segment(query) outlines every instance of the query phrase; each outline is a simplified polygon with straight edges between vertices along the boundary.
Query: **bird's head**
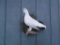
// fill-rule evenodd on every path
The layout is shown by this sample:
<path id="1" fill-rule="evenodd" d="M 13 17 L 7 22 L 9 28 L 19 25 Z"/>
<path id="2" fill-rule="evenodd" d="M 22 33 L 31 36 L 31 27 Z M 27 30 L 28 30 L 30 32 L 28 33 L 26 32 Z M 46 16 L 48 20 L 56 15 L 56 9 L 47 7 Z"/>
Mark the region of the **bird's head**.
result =
<path id="1" fill-rule="evenodd" d="M 23 8 L 23 13 L 27 14 L 28 12 L 29 11 L 25 8 Z"/>

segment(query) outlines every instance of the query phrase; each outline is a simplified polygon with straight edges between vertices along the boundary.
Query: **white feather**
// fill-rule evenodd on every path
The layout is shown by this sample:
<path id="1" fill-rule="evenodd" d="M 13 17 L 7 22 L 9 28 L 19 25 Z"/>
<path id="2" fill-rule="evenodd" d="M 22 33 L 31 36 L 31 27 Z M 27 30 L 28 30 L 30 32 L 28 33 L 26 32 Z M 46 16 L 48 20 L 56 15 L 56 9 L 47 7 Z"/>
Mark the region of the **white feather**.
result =
<path id="1" fill-rule="evenodd" d="M 41 23 L 40 23 L 36 20 L 30 16 L 28 11 L 25 7 L 23 10 L 24 14 L 24 23 L 28 26 L 30 27 L 38 30 L 38 27 L 42 27 L 46 28 L 46 25 L 45 25 Z M 31 30 L 30 29 L 30 31 L 31 31 Z"/>

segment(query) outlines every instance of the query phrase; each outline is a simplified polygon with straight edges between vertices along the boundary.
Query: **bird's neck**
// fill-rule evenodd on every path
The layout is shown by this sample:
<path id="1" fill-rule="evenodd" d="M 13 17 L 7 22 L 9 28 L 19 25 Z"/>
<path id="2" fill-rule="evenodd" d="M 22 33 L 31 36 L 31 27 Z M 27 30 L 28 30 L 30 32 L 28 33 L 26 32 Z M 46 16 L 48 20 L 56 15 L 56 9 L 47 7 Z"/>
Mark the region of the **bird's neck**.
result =
<path id="1" fill-rule="evenodd" d="M 26 11 L 25 15 L 29 15 L 28 11 L 27 13 Z"/>

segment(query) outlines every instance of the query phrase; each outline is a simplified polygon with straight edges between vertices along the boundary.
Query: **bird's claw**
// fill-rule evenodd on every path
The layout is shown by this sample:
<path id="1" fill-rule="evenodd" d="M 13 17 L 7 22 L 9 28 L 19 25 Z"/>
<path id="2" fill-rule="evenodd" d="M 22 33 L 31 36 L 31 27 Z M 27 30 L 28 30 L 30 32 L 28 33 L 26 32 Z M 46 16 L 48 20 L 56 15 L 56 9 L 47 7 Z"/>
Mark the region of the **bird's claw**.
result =
<path id="1" fill-rule="evenodd" d="M 34 31 L 28 31 L 27 30 L 26 35 L 30 34 L 33 35 L 38 33 Z"/>

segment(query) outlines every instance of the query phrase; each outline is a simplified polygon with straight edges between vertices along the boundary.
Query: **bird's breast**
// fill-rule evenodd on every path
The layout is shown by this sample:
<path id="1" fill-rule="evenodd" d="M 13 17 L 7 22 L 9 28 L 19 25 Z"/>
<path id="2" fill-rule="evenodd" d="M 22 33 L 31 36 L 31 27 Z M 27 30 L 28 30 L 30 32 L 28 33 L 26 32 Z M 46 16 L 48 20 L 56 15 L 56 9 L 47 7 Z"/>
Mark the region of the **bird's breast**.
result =
<path id="1" fill-rule="evenodd" d="M 29 16 L 25 16 L 24 19 L 24 23 L 29 26 L 30 24 L 30 20 Z"/>

